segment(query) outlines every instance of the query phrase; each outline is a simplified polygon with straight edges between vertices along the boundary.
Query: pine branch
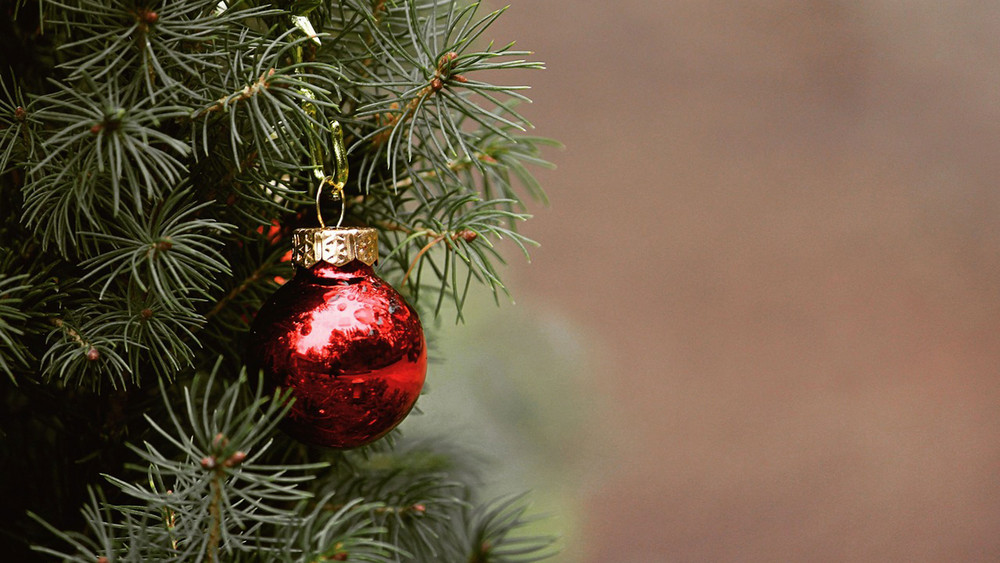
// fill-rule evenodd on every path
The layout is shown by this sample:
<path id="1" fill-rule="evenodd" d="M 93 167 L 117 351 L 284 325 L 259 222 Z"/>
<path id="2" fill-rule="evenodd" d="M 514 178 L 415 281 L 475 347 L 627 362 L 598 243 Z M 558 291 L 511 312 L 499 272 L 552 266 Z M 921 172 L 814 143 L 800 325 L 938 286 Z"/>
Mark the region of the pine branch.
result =
<path id="1" fill-rule="evenodd" d="M 64 385 L 74 384 L 100 390 L 105 378 L 115 390 L 124 387 L 127 381 L 135 377 L 121 353 L 125 343 L 119 338 L 110 322 L 115 313 L 97 304 L 66 312 L 64 317 L 55 317 L 49 320 L 54 327 L 47 340 L 49 347 L 41 358 L 41 370 L 47 381 L 58 381 Z"/>
<path id="2" fill-rule="evenodd" d="M 33 127 L 37 127 L 37 119 L 26 110 L 27 103 L 20 88 L 15 85 L 13 93 L 8 87 L 6 77 L 0 77 L 0 90 L 3 94 L 0 98 L 0 174 L 7 172 L 12 163 L 25 160 L 33 157 L 36 145 L 36 140 L 32 133 Z"/>
<path id="3" fill-rule="evenodd" d="M 427 202 L 409 201 L 412 211 L 396 212 L 408 226 L 401 226 L 388 218 L 394 215 L 391 209 L 380 210 L 382 219 L 375 222 L 384 228 L 391 248 L 384 260 L 406 264 L 402 284 L 407 283 L 415 300 L 419 298 L 423 286 L 422 279 L 426 267 L 435 280 L 432 285 L 436 290 L 435 313 L 439 312 L 446 296 L 452 295 L 460 319 L 462 309 L 471 283 L 474 279 L 490 287 L 495 294 L 506 290 L 494 265 L 504 260 L 489 239 L 510 239 L 527 254 L 527 246 L 535 243 L 507 225 L 509 220 L 526 220 L 529 216 L 506 210 L 514 201 L 508 200 L 481 201 L 477 195 L 457 189 L 452 193 Z M 427 251 L 440 243 L 446 250 L 443 260 L 437 260 Z M 416 255 L 411 256 L 410 249 L 415 243 L 420 245 Z M 459 264 L 464 270 L 464 279 L 460 274 Z M 426 237 L 430 237 L 430 242 L 419 242 Z"/>
<path id="4" fill-rule="evenodd" d="M 549 536 L 538 536 L 522 535 L 521 530 L 528 527 L 540 518 L 524 516 L 528 508 L 523 504 L 524 493 L 506 498 L 501 497 L 478 507 L 465 516 L 468 523 L 467 535 L 470 543 L 467 561 L 473 563 L 503 562 L 508 563 L 527 563 L 544 560 L 554 556 L 556 551 L 553 547 L 557 538 Z"/>
<path id="5" fill-rule="evenodd" d="M 141 293 L 156 294 L 157 302 L 167 309 L 190 312 L 197 298 L 207 298 L 218 285 L 213 278 L 219 274 L 228 274 L 229 267 L 219 250 L 221 243 L 219 237 L 231 232 L 234 226 L 201 217 L 201 212 L 212 204 L 206 203 L 195 205 L 187 201 L 188 191 L 178 190 L 156 205 L 148 217 L 138 217 L 129 210 L 121 214 L 118 223 L 110 233 L 90 232 L 81 233 L 95 241 L 100 249 L 81 264 L 90 271 L 81 279 L 93 279 L 100 287 L 99 299 L 114 287 L 137 287 Z"/>
<path id="6" fill-rule="evenodd" d="M 288 410 L 281 397 L 264 398 L 259 392 L 248 400 L 240 398 L 247 381 L 243 377 L 224 386 L 219 395 L 214 394 L 216 374 L 212 372 L 206 380 L 197 380 L 185 390 L 180 413 L 173 405 L 173 399 L 164 387 L 162 393 L 172 428 L 163 426 L 147 416 L 148 424 L 178 451 L 173 455 L 165 454 L 148 442 L 141 448 L 133 448 L 148 464 L 150 486 L 144 486 L 113 477 L 108 479 L 127 494 L 144 504 L 128 508 L 129 514 L 140 515 L 145 522 L 160 522 L 165 511 L 176 515 L 168 537 L 162 526 L 155 531 L 157 548 L 165 554 L 176 550 L 178 556 L 190 556 L 215 561 L 224 553 L 229 554 L 252 547 L 246 543 L 264 525 L 294 526 L 298 520 L 296 513 L 282 506 L 309 497 L 309 493 L 297 487 L 310 479 L 309 473 L 323 465 L 311 464 L 278 468 L 262 464 L 261 460 L 270 446 L 270 436 L 276 423 Z"/>
<path id="7" fill-rule="evenodd" d="M 225 308 L 228 303 L 236 298 L 262 279 L 267 271 L 273 266 L 273 263 L 264 262 L 258 267 L 237 286 L 235 287 L 214 305 L 205 315 L 205 319 L 210 319 L 216 315 Z"/>
<path id="8" fill-rule="evenodd" d="M 197 84 L 207 71 L 220 68 L 219 58 L 230 42 L 238 40 L 238 33 L 246 23 L 281 13 L 275 9 L 244 4 L 219 12 L 217 0 L 183 0 L 179 2 L 153 2 L 144 6 L 119 0 L 108 2 L 89 0 L 44 0 L 44 7 L 49 13 L 49 21 L 55 25 L 64 25 L 71 34 L 71 39 L 62 45 L 61 49 L 76 54 L 58 66 L 69 71 L 68 78 L 72 80 L 86 76 L 109 83 L 124 82 L 127 91 L 139 93 L 140 89 L 152 98 L 200 99 L 203 88 Z"/>
<path id="9" fill-rule="evenodd" d="M 169 309 L 154 295 L 143 293 L 132 285 L 130 293 L 128 310 L 119 310 L 118 318 L 108 324 L 121 330 L 131 371 L 135 374 L 153 372 L 159 377 L 169 380 L 182 370 L 192 366 L 193 355 L 192 344 L 197 342 L 196 332 L 204 325 L 204 318 L 198 315 Z"/>
<path id="10" fill-rule="evenodd" d="M 121 91 L 115 82 L 106 82 L 99 86 L 89 75 L 84 75 L 81 81 L 73 83 L 55 82 L 56 92 L 36 97 L 33 104 L 40 107 L 37 119 L 54 129 L 43 139 L 40 151 L 43 156 L 39 161 L 30 164 L 29 175 L 54 176 L 53 182 L 62 182 L 68 171 L 78 169 L 107 173 L 111 183 L 112 211 L 117 212 L 124 187 L 128 189 L 136 209 L 141 209 L 143 197 L 154 198 L 162 194 L 162 187 L 176 184 L 182 179 L 184 166 L 181 159 L 189 153 L 188 145 L 159 130 L 161 123 L 188 115 L 187 107 L 171 105 L 157 105 L 153 96 L 132 99 Z M 93 191 L 97 177 L 83 174 L 76 179 L 81 183 L 80 190 Z"/>
<path id="11" fill-rule="evenodd" d="M 31 242 L 23 243 L 20 248 L 0 248 L 0 370 L 6 373 L 14 383 L 18 383 L 16 375 L 31 377 L 38 369 L 37 346 L 51 330 L 51 315 L 56 314 L 60 300 L 68 297 L 59 290 L 53 279 L 53 264 L 37 260 L 31 253 Z M 25 268 L 27 264 L 34 268 Z"/>
<path id="12" fill-rule="evenodd" d="M 473 102 L 473 95 L 495 104 L 502 97 L 525 98 L 517 92 L 521 87 L 498 86 L 470 79 L 470 75 L 479 71 L 503 68 L 542 68 L 541 64 L 520 60 L 500 60 L 529 54 L 512 50 L 510 45 L 498 49 L 474 50 L 473 45 L 486 28 L 501 14 L 502 9 L 478 20 L 474 17 L 480 3 L 474 2 L 459 10 L 453 2 L 431 2 L 419 5 L 408 1 L 403 5 L 387 8 L 385 17 L 376 19 L 367 14 L 364 6 L 354 6 L 355 12 L 333 12 L 329 21 L 330 34 L 340 38 L 337 31 L 363 27 L 363 34 L 372 38 L 371 44 L 362 46 L 369 55 L 342 61 L 344 75 L 355 87 L 344 91 L 350 102 L 345 107 L 355 107 L 352 120 L 345 120 L 360 145 L 366 148 L 359 166 L 361 192 L 367 194 L 373 182 L 383 182 L 380 167 L 384 162 L 393 184 L 401 180 L 401 161 L 412 162 L 417 151 L 426 145 L 437 150 L 425 154 L 432 159 L 430 168 L 447 168 L 447 163 L 457 158 L 472 159 L 475 151 L 469 147 L 459 123 L 466 118 L 482 123 L 485 127 L 505 136 L 504 125 L 522 129 L 523 118 L 515 114 L 513 120 Z M 373 59 L 385 61 L 385 65 L 377 69 L 370 67 Z"/>
<path id="13" fill-rule="evenodd" d="M 148 442 L 134 449 L 147 464 L 147 486 L 110 476 L 107 480 L 141 504 L 114 505 L 93 493 L 84 514 L 96 540 L 70 532 L 55 532 L 75 549 L 69 553 L 41 547 L 41 551 L 74 560 L 103 557 L 113 560 L 161 560 L 168 557 L 210 561 L 237 558 L 240 552 L 253 552 L 257 557 L 291 561 L 317 561 L 324 557 L 348 556 L 357 561 L 394 561 L 393 554 L 403 554 L 396 545 L 375 539 L 386 531 L 373 523 L 370 514 L 387 513 L 383 505 L 353 499 L 332 510 L 330 497 L 323 497 L 312 509 L 300 502 L 312 496 L 301 488 L 324 463 L 274 466 L 262 464 L 271 445 L 270 434 L 289 406 L 280 396 L 265 398 L 258 393 L 248 400 L 240 398 L 246 385 L 245 376 L 222 387 L 221 394 L 215 392 L 215 372 L 184 390 L 182 411 L 176 410 L 171 392 L 160 386 L 172 428 L 158 424 L 148 416 L 147 421 L 177 452 L 168 456 Z"/>
<path id="14" fill-rule="evenodd" d="M 295 165 L 300 155 L 310 155 L 307 138 L 323 139 L 316 132 L 328 128 L 328 121 L 312 114 L 337 111 L 337 106 L 333 99 L 336 95 L 339 72 L 335 65 L 316 62 L 285 64 L 308 38 L 302 37 L 294 39 L 297 30 L 291 29 L 271 41 L 263 38 L 236 46 L 225 71 L 219 77 L 227 86 L 227 90 L 219 93 L 214 101 L 193 112 L 192 146 L 203 154 L 210 154 L 210 144 L 214 140 L 213 127 L 223 128 L 227 132 L 233 162 L 240 162 L 239 149 L 242 144 L 251 140 L 255 149 L 261 153 L 260 165 L 267 173 L 272 162 L 281 164 L 282 169 L 269 172 L 292 173 L 302 166 Z M 311 105 L 313 111 L 306 107 L 304 101 Z"/>
<path id="15" fill-rule="evenodd" d="M 148 545 L 149 537 L 145 533 L 147 529 L 139 524 L 127 512 L 120 514 L 117 522 L 111 507 L 100 490 L 90 487 L 88 491 L 89 503 L 81 509 L 89 532 L 85 534 L 71 531 L 64 531 L 57 529 L 33 512 L 28 512 L 29 516 L 71 547 L 72 551 L 62 551 L 44 546 L 32 546 L 35 551 L 77 563 L 109 562 L 113 561 L 130 562 L 143 562 L 143 546 Z"/>
<path id="16" fill-rule="evenodd" d="M 463 505 L 464 485 L 447 473 L 452 461 L 446 456 L 418 449 L 373 454 L 368 460 L 354 462 L 355 472 L 332 476 L 325 488 L 331 496 L 329 503 L 335 507 L 356 498 L 379 502 L 368 510 L 371 520 L 386 529 L 383 541 L 399 547 L 409 556 L 401 560 L 432 561 L 448 561 L 459 560 L 461 540 L 451 530 L 451 519 L 459 514 Z"/>
<path id="17" fill-rule="evenodd" d="M 27 274 L 12 276 L 6 276 L 0 273 L 0 370 L 5 373 L 16 383 L 13 370 L 16 366 L 25 366 L 28 361 L 28 352 L 23 347 L 18 345 L 18 338 L 24 335 L 24 329 L 20 328 L 28 319 L 29 315 L 21 310 L 23 299 L 18 295 L 29 289 L 29 286 L 22 283 L 28 278 Z"/>

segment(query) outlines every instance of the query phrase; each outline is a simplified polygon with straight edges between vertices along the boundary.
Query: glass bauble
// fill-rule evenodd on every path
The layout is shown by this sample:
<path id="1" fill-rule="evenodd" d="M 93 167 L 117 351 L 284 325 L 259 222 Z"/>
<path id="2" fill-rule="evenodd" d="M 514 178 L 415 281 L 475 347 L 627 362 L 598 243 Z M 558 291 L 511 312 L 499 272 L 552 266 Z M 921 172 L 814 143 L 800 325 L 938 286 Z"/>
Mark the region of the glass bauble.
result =
<path id="1" fill-rule="evenodd" d="M 403 420 L 415 404 L 424 382 L 427 364 L 425 339 L 417 313 L 391 286 L 376 276 L 370 265 L 356 259 L 339 267 L 321 260 L 309 267 L 298 266 L 294 277 L 276 291 L 256 315 L 251 330 L 247 364 L 252 378 L 262 369 L 267 392 L 277 388 L 290 389 L 295 402 L 280 426 L 296 439 L 306 443 L 336 448 L 352 448 L 367 444 L 383 436 Z"/>

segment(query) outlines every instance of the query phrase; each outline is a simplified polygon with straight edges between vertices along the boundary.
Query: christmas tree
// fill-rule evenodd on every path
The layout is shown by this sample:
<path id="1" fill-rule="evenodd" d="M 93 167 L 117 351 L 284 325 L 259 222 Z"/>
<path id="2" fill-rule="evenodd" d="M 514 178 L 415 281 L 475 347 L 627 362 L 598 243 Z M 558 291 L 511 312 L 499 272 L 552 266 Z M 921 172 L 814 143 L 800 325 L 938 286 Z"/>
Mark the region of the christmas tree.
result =
<path id="1" fill-rule="evenodd" d="M 333 449 L 301 443 L 278 429 L 298 401 L 295 390 L 267 385 L 261 369 L 246 369 L 250 328 L 264 301 L 295 274 L 289 258 L 294 229 L 317 227 L 324 213 L 347 226 L 373 227 L 378 233 L 378 274 L 427 320 L 458 316 L 476 285 L 503 296 L 501 239 L 523 250 L 533 242 L 517 232 L 528 200 L 545 200 L 529 170 L 547 141 L 524 134 L 527 124 L 517 111 L 523 87 L 504 85 L 504 69 L 542 68 L 525 52 L 487 42 L 489 26 L 502 14 L 462 0 L 280 0 L 274 5 L 254 0 L 6 0 L 0 30 L 0 292 L 1 540 L 5 560 L 48 559 L 45 554 L 74 561 L 534 561 L 552 556 L 552 538 L 531 535 L 525 497 L 480 498 L 476 467 L 458 444 L 409 442 L 397 430 L 361 448 Z"/>

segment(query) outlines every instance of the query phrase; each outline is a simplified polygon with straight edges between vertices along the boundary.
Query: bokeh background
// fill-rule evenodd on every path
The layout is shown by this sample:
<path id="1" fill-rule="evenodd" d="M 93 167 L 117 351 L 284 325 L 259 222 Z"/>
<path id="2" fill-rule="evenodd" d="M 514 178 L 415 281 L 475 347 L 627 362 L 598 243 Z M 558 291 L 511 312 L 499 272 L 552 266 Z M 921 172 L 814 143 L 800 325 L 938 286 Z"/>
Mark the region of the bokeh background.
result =
<path id="1" fill-rule="evenodd" d="M 646 563 L 664 561 L 998 561 L 1000 551 L 1000 4 L 990 2 L 779 0 L 724 2 L 619 0 L 508 0 L 513 6 L 492 30 L 497 41 L 516 39 L 549 69 L 505 78 L 531 84 L 534 104 L 523 108 L 539 135 L 558 138 L 566 149 L 547 154 L 559 169 L 538 173 L 552 200 L 525 229 L 542 244 L 528 265 L 514 258 L 510 271 L 516 304 L 495 309 L 485 302 L 464 329 L 443 328 L 440 344 L 448 361 L 432 370 L 423 431 L 465 432 L 495 459 L 497 489 L 524 484 L 564 537 L 561 561 Z M 434 400 L 463 406 L 435 416 Z"/>

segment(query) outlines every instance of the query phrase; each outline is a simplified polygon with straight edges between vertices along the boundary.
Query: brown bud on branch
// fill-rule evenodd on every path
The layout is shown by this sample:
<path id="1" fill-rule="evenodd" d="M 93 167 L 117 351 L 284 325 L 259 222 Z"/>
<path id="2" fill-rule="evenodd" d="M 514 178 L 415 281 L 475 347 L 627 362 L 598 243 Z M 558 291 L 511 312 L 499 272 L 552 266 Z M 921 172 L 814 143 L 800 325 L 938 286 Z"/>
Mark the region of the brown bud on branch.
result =
<path id="1" fill-rule="evenodd" d="M 237 451 L 224 461 L 223 464 L 226 467 L 231 468 L 236 466 L 242 463 L 246 459 L 247 455 L 246 453 L 241 451 Z"/>

